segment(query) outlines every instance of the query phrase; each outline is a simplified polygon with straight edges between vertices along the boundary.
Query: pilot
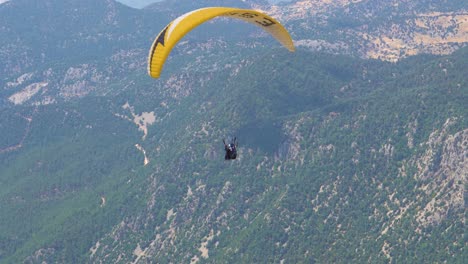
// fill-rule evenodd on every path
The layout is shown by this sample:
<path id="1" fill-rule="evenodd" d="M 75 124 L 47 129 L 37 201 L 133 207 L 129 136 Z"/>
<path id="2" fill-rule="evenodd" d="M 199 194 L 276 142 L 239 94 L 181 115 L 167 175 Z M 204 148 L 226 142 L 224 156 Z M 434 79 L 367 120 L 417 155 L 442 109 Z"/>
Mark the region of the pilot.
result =
<path id="1" fill-rule="evenodd" d="M 231 143 L 227 144 L 226 143 L 224 139 L 223 140 L 224 145 L 225 149 L 225 160 L 231 160 L 236 159 L 237 155 L 237 146 L 238 144 L 236 140 L 236 138 L 235 136 Z"/>

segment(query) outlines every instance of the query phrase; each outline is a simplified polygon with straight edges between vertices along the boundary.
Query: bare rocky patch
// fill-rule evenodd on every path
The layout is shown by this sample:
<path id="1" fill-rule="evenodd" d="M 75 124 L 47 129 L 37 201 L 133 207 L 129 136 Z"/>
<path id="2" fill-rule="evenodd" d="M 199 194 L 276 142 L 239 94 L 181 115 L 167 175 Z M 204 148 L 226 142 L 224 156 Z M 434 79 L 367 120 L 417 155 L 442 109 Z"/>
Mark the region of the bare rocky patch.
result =
<path id="1" fill-rule="evenodd" d="M 46 82 L 41 82 L 39 83 L 34 83 L 29 85 L 19 92 L 16 93 L 12 95 L 8 98 L 9 101 L 16 105 L 20 105 L 26 102 L 32 98 L 35 95 L 43 88 L 47 86 L 49 84 Z"/>
<path id="2" fill-rule="evenodd" d="M 148 133 L 148 127 L 156 122 L 156 116 L 154 112 L 144 112 L 140 114 L 136 114 L 134 108 L 127 103 L 122 106 L 123 109 L 128 110 L 129 110 L 131 115 L 132 115 L 132 119 L 122 115 L 117 115 L 131 121 L 137 125 L 139 130 L 143 132 L 144 134 L 142 138 L 143 141 L 146 137 Z"/>

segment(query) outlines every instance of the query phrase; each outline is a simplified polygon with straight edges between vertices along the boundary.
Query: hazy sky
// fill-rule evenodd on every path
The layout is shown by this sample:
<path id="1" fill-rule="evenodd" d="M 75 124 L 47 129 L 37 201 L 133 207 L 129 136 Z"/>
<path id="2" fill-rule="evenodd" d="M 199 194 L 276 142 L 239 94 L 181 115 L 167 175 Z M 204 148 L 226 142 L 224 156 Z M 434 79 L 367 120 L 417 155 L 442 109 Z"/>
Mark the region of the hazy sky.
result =
<path id="1" fill-rule="evenodd" d="M 132 7 L 137 8 L 141 8 L 146 6 L 152 3 L 161 1 L 163 0 L 116 0 L 118 1 Z M 285 2 L 290 1 L 292 0 L 269 0 L 269 2 L 276 3 L 281 2 Z M 0 0 L 0 4 L 3 1 L 7 1 L 5 0 Z M 180 0 L 182 1 L 184 0 Z"/>
<path id="2" fill-rule="evenodd" d="M 125 4 L 129 6 L 137 8 L 141 8 L 155 2 L 162 1 L 160 0 L 117 0 L 117 1 Z"/>
<path id="3" fill-rule="evenodd" d="M 125 4 L 132 7 L 137 8 L 141 8 L 146 6 L 152 3 L 161 1 L 163 0 L 115 0 L 117 1 Z M 269 0 L 270 2 L 274 3 L 281 2 L 285 2 L 290 1 L 292 0 Z M 0 4 L 10 1 L 11 0 L 0 0 Z"/>

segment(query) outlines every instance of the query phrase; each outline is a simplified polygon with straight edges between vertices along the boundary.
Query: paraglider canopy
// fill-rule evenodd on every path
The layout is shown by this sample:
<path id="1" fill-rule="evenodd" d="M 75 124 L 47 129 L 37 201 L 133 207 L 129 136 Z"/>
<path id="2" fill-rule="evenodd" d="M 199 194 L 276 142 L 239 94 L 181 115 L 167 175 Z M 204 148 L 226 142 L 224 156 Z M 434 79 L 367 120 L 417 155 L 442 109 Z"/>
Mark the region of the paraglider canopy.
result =
<path id="1" fill-rule="evenodd" d="M 286 29 L 275 19 L 261 12 L 249 9 L 244 9 L 225 7 L 208 7 L 195 10 L 187 13 L 177 18 L 168 24 L 159 34 L 154 41 L 150 50 L 148 58 L 148 73 L 151 77 L 156 78 L 160 76 L 164 63 L 170 52 L 180 39 L 190 31 L 199 25 L 207 21 L 220 16 L 239 19 L 258 26 L 270 34 L 285 47 L 292 52 L 296 49 L 295 48 L 291 38 Z"/>

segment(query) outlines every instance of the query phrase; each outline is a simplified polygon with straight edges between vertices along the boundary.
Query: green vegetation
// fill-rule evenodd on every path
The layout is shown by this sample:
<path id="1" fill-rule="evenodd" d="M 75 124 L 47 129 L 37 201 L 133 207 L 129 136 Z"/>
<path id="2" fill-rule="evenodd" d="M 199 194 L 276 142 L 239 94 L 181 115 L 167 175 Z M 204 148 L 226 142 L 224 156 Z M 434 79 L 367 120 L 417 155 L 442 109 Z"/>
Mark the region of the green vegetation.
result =
<path id="1" fill-rule="evenodd" d="M 62 21 L 44 20 L 34 14 L 49 7 L 38 2 L 26 13 L 38 27 L 54 34 L 38 31 L 14 37 L 24 42 L 11 44 L 4 34 L 0 34 L 1 47 L 18 46 L 35 54 L 24 54 L 5 61 L 0 89 L 0 263 L 110 263 L 135 261 L 165 263 L 189 263 L 192 259 L 212 263 L 281 263 L 374 263 L 389 262 L 418 263 L 435 262 L 464 263 L 466 256 L 464 192 L 466 181 L 457 169 L 465 157 L 467 121 L 468 84 L 466 76 L 468 47 L 447 56 L 420 55 L 394 63 L 300 50 L 292 54 L 281 48 L 246 47 L 263 43 L 263 39 L 248 43 L 235 36 L 248 32 L 246 28 L 206 25 L 186 38 L 190 42 L 175 48 L 160 80 L 150 79 L 143 70 L 147 43 L 173 12 L 158 16 L 150 9 L 141 13 L 118 5 L 114 11 L 129 20 L 119 20 L 110 26 L 93 12 L 108 14 L 107 1 L 89 1 L 82 6 L 95 6 L 94 10 L 77 8 L 77 1 L 50 1 L 69 11 L 76 8 L 82 12 L 58 30 L 46 26 L 59 25 Z M 23 105 L 12 105 L 7 98 L 31 83 L 45 80 L 49 86 Z M 240 142 L 239 159 L 231 162 L 223 161 L 222 138 L 236 135 Z M 352 13 L 346 17 L 330 17 L 324 28 L 358 27 L 363 24 Z M 155 122 L 148 127 L 146 138 L 133 121 L 144 112 L 154 114 Z M 9 26 L 0 29 L 23 33 L 22 23 L 13 26 L 7 23 L 14 16 L 0 8 L 0 24 Z M 33 78 L 18 86 L 6 87 L 6 83 L 19 77 L 16 71 L 34 73 Z M 65 86 L 77 84 L 77 90 L 90 88 L 89 93 L 73 97 L 62 96 Z M 317 34 L 327 40 L 338 40 L 334 34 L 311 30 L 307 32 L 293 31 L 298 35 Z M 57 100 L 45 105 L 37 104 L 43 95 Z M 21 69 L 10 67 L 26 58 L 29 62 Z M 143 153 L 136 144 L 144 150 L 150 162 L 145 167 Z M 43 48 L 44 57 L 32 47 L 37 44 Z M 191 9 L 200 3 L 191 2 L 181 8 Z M 223 36 L 215 41 L 207 31 Z M 62 59 L 71 48 L 79 51 Z M 98 38 L 90 37 L 109 29 Z M 393 11 L 385 6 L 385 16 Z M 236 43 L 227 46 L 222 40 Z M 74 28 L 77 35 L 67 33 Z"/>
<path id="2" fill-rule="evenodd" d="M 0 160 L 1 187 L 0 192 L 1 202 L 0 211 L 2 242 L 0 257 L 7 262 L 20 262 L 39 247 L 51 247 L 60 252 L 64 259 L 83 261 L 82 253 L 89 250 L 89 244 L 106 232 L 118 222 L 123 213 L 129 213 L 135 210 L 143 197 L 138 197 L 138 191 L 128 181 L 141 175 L 141 170 L 135 170 L 136 164 L 141 164 L 141 156 L 130 142 L 137 140 L 137 135 L 130 125 L 123 122 L 101 107 L 102 101 L 89 98 L 86 102 L 82 102 L 78 105 L 58 107 L 42 107 L 31 114 L 32 126 L 20 150 L 3 154 Z M 106 197 L 106 207 L 99 207 L 102 203 L 101 197 Z M 8 132 L 17 133 L 15 129 L 5 129 L 7 137 Z M 25 129 L 19 122 L 18 130 Z"/>
<path id="3" fill-rule="evenodd" d="M 466 48 L 449 57 L 417 57 L 393 64 L 300 51 L 289 59 L 287 53 L 266 51 L 250 58 L 252 62 L 231 78 L 228 71 L 213 77 L 207 85 L 176 101 L 167 109 L 159 107 L 164 90 L 156 89 L 149 97 L 141 98 L 126 92 L 115 98 L 86 97 L 78 101 L 24 110 L 32 119 L 30 131 L 21 149 L 1 155 L 1 259 L 6 262 L 28 260 L 60 260 L 80 262 L 87 261 L 96 242 L 101 242 L 92 258 L 113 262 L 117 257 L 130 262 L 137 244 L 143 249 L 152 248 L 148 256 L 162 261 L 184 262 L 199 254 L 200 243 L 206 241 L 210 261 L 276 262 L 283 259 L 289 262 L 306 262 L 385 261 L 389 257 L 396 261 L 440 261 L 461 262 L 463 258 L 463 208 L 448 206 L 449 215 L 440 222 L 423 227 L 416 220 L 416 214 L 431 198 L 418 188 L 426 182 L 415 177 L 417 169 L 411 162 L 427 149 L 426 143 L 431 133 L 442 128 L 447 119 L 455 120 L 448 133 L 452 135 L 466 128 L 466 80 L 463 76 L 466 66 Z M 162 119 L 150 128 L 145 142 L 132 123 L 113 114 L 128 114 L 122 107 L 125 97 L 132 104 L 139 100 L 138 109 L 153 109 Z M 222 137 L 230 134 L 240 137 L 240 160 L 228 163 L 222 160 Z M 13 126 L 5 136 L 13 140 L 26 124 L 12 121 Z M 142 155 L 134 146 L 135 142 L 143 145 L 151 161 L 145 168 L 142 164 Z M 411 147 L 408 143 L 409 124 L 416 123 Z M 18 116 L 3 112 L 5 124 Z M 404 163 L 409 177 L 402 177 L 399 172 Z M 440 165 L 440 157 L 430 169 L 435 173 Z M 198 72 L 186 77 L 198 79 Z M 138 88 L 134 93 L 149 92 Z M 447 65 L 447 71 L 442 71 L 441 65 Z M 394 220 L 401 211 L 401 220 Z M 212 240 L 206 240 L 212 230 Z"/>

